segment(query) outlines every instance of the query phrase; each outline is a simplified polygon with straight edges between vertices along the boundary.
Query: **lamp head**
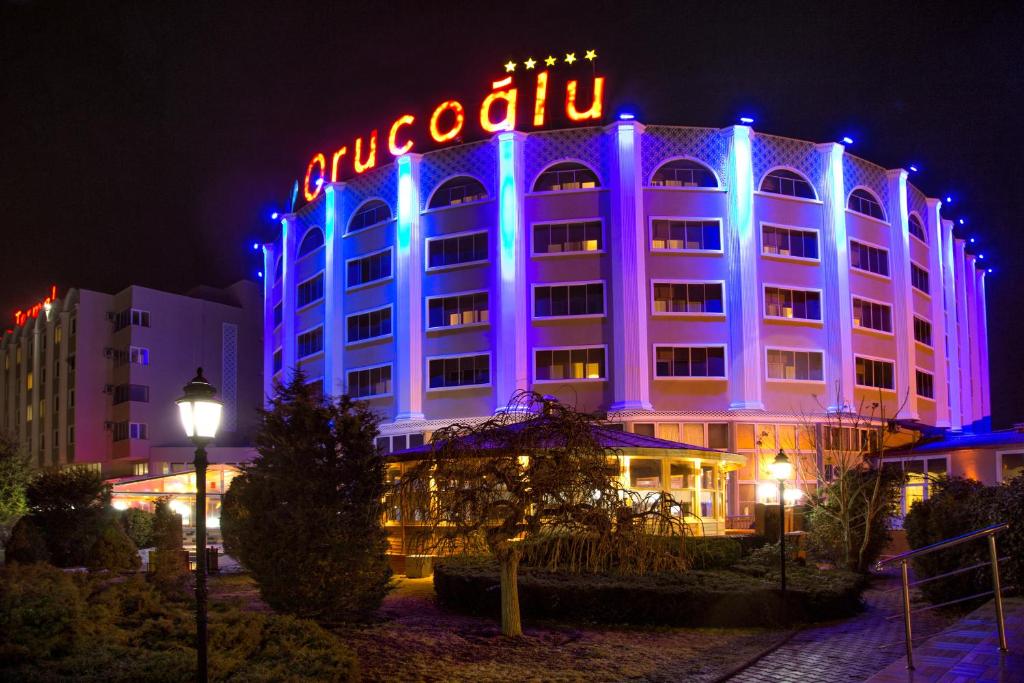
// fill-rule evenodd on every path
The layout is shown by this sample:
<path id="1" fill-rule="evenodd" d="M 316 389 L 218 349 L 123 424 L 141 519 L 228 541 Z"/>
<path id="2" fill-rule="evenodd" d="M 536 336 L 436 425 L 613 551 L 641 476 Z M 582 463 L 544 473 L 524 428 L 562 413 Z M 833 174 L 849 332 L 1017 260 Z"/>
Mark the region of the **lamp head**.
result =
<path id="1" fill-rule="evenodd" d="M 183 389 L 184 395 L 176 401 L 186 436 L 198 446 L 212 441 L 216 435 L 220 421 L 222 409 L 222 403 L 215 398 L 216 390 L 203 376 L 202 368 L 198 368 L 196 377 L 191 380 Z"/>
<path id="2" fill-rule="evenodd" d="M 781 448 L 776 457 L 769 467 L 772 475 L 776 480 L 783 481 L 792 477 L 793 467 L 788 457 Z"/>

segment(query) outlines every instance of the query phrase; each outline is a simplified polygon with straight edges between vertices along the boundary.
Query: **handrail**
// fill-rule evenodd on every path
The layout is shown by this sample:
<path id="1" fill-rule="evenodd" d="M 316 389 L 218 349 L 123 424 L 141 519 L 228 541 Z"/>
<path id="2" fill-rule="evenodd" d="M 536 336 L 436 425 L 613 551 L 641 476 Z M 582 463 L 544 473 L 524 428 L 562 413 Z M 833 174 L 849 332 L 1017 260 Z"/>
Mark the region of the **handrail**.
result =
<path id="1" fill-rule="evenodd" d="M 875 566 L 876 570 L 880 570 L 886 565 L 912 558 L 963 543 L 986 535 L 998 533 L 1007 529 L 1009 525 L 1005 522 L 963 534 L 959 536 L 934 543 L 917 549 L 911 550 L 877 562 Z"/>

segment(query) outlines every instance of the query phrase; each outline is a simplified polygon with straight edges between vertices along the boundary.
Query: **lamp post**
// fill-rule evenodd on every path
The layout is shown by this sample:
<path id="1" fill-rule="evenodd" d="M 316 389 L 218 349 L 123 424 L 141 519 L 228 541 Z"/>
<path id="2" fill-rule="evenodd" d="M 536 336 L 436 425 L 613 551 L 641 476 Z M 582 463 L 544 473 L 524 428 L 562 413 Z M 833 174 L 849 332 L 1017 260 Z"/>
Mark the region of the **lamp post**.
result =
<path id="1" fill-rule="evenodd" d="M 792 476 L 793 467 L 784 450 L 780 449 L 770 467 L 772 476 L 778 481 L 779 489 L 779 508 L 780 520 L 779 524 L 780 538 L 780 570 L 782 599 L 785 606 L 786 579 L 785 564 L 785 516 L 784 500 L 785 480 Z"/>
<path id="2" fill-rule="evenodd" d="M 195 506 L 196 534 L 196 582 L 195 586 L 197 637 L 197 682 L 203 683 L 207 682 L 207 593 L 206 578 L 207 570 L 206 543 L 206 484 L 207 454 L 205 448 L 214 438 L 218 429 L 222 410 L 222 403 L 215 399 L 216 390 L 203 376 L 202 368 L 198 368 L 196 376 L 184 388 L 184 396 L 176 401 L 185 433 L 195 446 L 196 496 Z"/>

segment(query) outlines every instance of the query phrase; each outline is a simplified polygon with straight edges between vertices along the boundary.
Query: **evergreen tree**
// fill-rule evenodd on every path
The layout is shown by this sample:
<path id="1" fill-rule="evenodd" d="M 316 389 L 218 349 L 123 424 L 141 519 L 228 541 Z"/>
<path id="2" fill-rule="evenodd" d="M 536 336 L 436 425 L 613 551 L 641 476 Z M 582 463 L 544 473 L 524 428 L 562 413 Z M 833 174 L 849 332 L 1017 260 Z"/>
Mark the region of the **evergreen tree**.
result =
<path id="1" fill-rule="evenodd" d="M 26 492 L 29 514 L 23 521 L 31 521 L 45 538 L 51 562 L 60 567 L 82 566 L 86 564 L 89 551 L 100 536 L 105 525 L 112 517 L 113 509 L 110 505 L 110 486 L 104 482 L 99 473 L 79 467 L 42 472 L 31 481 Z"/>
<path id="2" fill-rule="evenodd" d="M 387 539 L 382 524 L 382 499 L 384 484 L 384 462 L 375 445 L 378 419 L 366 405 L 343 396 L 335 401 L 324 399 L 315 388 L 307 385 L 299 371 L 288 385 L 278 385 L 269 410 L 261 412 L 261 427 L 257 437 L 258 456 L 232 484 L 223 501 L 222 527 L 229 549 L 253 575 L 264 599 L 274 609 L 328 622 L 348 621 L 363 618 L 375 610 L 390 587 L 390 571 L 386 555 Z"/>
<path id="3" fill-rule="evenodd" d="M 6 542 L 15 523 L 27 511 L 26 494 L 26 487 L 30 477 L 28 458 L 12 435 L 0 432 L 0 546 Z"/>

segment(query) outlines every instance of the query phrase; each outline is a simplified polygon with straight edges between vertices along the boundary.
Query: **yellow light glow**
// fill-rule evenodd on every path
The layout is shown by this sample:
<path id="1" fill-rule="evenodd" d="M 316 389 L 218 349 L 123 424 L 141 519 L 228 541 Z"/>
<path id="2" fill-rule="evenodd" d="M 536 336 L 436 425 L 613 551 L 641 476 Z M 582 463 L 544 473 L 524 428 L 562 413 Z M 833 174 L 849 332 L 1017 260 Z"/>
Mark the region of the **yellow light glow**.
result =
<path id="1" fill-rule="evenodd" d="M 528 70 L 534 69 L 537 62 L 531 58 L 528 58 L 524 63 L 524 67 Z"/>
<path id="2" fill-rule="evenodd" d="M 343 146 L 333 154 L 332 161 L 332 167 L 331 182 L 337 182 L 339 174 L 338 168 L 341 158 L 347 154 L 347 146 Z"/>
<path id="3" fill-rule="evenodd" d="M 510 60 L 510 61 L 505 64 L 504 67 L 507 73 L 508 72 L 514 72 L 514 71 L 516 67 L 516 63 Z"/>
<path id="4" fill-rule="evenodd" d="M 457 101 L 446 101 L 439 105 L 434 111 L 431 117 L 430 126 L 430 133 L 432 138 L 435 142 L 442 143 L 454 139 L 461 131 L 465 119 L 463 106 Z M 441 132 L 438 127 L 439 119 L 447 111 L 451 111 L 454 115 L 455 119 L 451 128 L 445 132 Z"/>
<path id="5" fill-rule="evenodd" d="M 310 189 L 310 180 L 315 166 L 319 166 L 320 170 L 320 177 L 322 178 L 326 169 L 326 159 L 322 153 L 317 153 L 309 163 L 305 177 L 304 188 L 304 195 L 307 201 L 312 201 L 317 197 L 321 190 L 321 185 L 317 184 L 313 190 Z"/>
<path id="6" fill-rule="evenodd" d="M 554 57 L 549 55 L 548 57 L 544 59 L 545 65 L 549 67 L 554 66 L 557 61 L 558 60 Z"/>
<path id="7" fill-rule="evenodd" d="M 548 76 L 548 71 L 545 70 L 538 73 L 537 78 L 536 92 L 533 123 L 536 128 L 544 125 Z"/>
<path id="8" fill-rule="evenodd" d="M 365 163 L 361 158 L 362 137 L 357 137 L 355 142 L 354 163 L 354 169 L 356 173 L 362 173 L 372 168 L 376 165 L 377 135 L 378 130 L 374 129 L 370 134 L 369 151 Z"/>
<path id="9" fill-rule="evenodd" d="M 566 113 L 568 118 L 574 122 L 601 118 L 603 106 L 603 91 L 604 77 L 594 77 L 593 100 L 590 108 L 585 111 L 579 111 L 576 104 L 578 84 L 576 80 L 569 81 L 567 85 L 566 104 Z"/>
<path id="10" fill-rule="evenodd" d="M 491 133 L 503 131 L 510 131 L 515 129 L 517 88 L 492 92 L 484 99 L 480 111 L 480 126 L 486 132 Z M 491 115 L 491 107 L 499 100 L 504 102 L 505 106 L 504 116 L 496 122 L 492 121 Z M 503 87 L 511 83 L 511 77 L 502 81 L 494 83 L 494 88 Z"/>
<path id="11" fill-rule="evenodd" d="M 392 125 L 390 130 L 388 143 L 390 153 L 395 156 L 400 156 L 410 150 L 414 144 L 412 140 L 408 140 L 405 144 L 400 147 L 396 145 L 396 139 L 399 129 L 404 126 L 410 125 L 415 121 L 414 116 L 410 115 L 403 115 L 396 120 Z"/>
<path id="12" fill-rule="evenodd" d="M 575 55 L 575 53 L 567 53 L 565 59 L 566 63 L 571 64 L 573 64 L 577 59 Z"/>
<path id="13" fill-rule="evenodd" d="M 585 54 L 585 59 L 590 61 L 592 62 L 597 56 L 597 54 L 595 50 L 588 50 Z"/>

